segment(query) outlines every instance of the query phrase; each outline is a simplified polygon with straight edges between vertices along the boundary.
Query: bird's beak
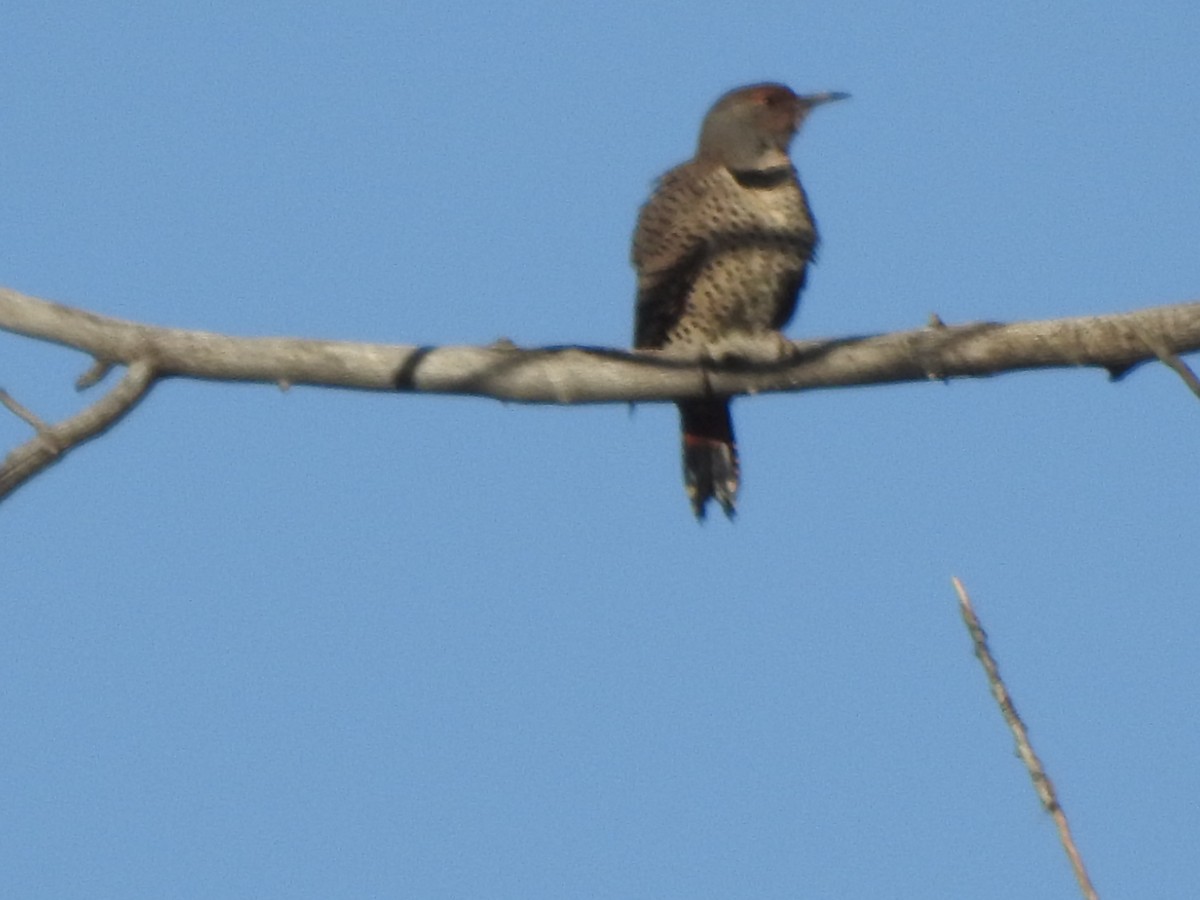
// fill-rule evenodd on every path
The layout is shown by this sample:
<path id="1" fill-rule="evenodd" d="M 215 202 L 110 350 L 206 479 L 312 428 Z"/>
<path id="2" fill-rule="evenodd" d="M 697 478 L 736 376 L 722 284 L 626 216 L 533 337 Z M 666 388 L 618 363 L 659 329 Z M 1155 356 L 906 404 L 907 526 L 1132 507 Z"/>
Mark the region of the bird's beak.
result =
<path id="1" fill-rule="evenodd" d="M 818 94 L 804 95 L 798 97 L 802 104 L 810 109 L 828 103 L 848 99 L 851 95 L 845 92 L 823 92 Z"/>

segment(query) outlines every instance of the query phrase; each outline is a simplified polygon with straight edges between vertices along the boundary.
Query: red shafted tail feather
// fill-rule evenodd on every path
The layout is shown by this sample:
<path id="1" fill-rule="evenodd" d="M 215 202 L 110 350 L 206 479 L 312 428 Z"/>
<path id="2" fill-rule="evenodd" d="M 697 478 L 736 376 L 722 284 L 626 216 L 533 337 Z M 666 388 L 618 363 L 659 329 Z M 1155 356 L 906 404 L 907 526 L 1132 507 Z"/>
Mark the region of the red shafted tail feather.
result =
<path id="1" fill-rule="evenodd" d="M 706 400 L 679 403 L 682 434 L 682 452 L 685 487 L 697 519 L 704 519 L 707 501 L 715 498 L 729 518 L 734 518 L 739 479 L 739 466 L 728 400 Z"/>

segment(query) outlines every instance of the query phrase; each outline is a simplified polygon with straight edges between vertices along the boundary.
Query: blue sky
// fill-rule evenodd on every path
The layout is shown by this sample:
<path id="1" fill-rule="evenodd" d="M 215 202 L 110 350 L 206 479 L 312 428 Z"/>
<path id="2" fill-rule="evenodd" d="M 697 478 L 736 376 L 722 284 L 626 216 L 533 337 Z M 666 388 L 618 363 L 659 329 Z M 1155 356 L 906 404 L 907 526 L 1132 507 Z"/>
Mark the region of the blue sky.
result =
<path id="1" fill-rule="evenodd" d="M 734 404 L 745 470 L 739 522 L 693 523 L 679 481 L 675 412 L 667 406 L 545 408 L 482 401 L 165 382 L 117 429 L 15 494 L 0 511 L 0 711 L 0 892 L 12 897 L 734 897 L 1063 898 L 1073 879 L 973 658 L 948 579 L 963 577 L 1104 896 L 1191 898 L 1200 826 L 1197 498 L 1200 406 L 1170 371 L 1148 366 L 1114 386 L 1093 370 L 765 397 Z M 0 284 L 132 320 L 226 332 L 420 343 L 628 343 L 634 280 L 626 258 L 634 217 L 655 175 L 690 155 L 703 111 L 726 88 L 764 78 L 855 95 L 813 116 L 795 154 L 825 240 L 792 335 L 826 337 L 917 327 L 935 310 L 949 323 L 1115 312 L 1199 296 L 1200 8 L 1190 3 L 927 3 L 887 9 L 855 3 L 402 4 L 7 4 L 3 14 Z M 0 385 L 48 419 L 87 403 L 69 388 L 87 359 L 0 334 Z M 25 440 L 25 426 L 3 415 L 0 445 Z"/>

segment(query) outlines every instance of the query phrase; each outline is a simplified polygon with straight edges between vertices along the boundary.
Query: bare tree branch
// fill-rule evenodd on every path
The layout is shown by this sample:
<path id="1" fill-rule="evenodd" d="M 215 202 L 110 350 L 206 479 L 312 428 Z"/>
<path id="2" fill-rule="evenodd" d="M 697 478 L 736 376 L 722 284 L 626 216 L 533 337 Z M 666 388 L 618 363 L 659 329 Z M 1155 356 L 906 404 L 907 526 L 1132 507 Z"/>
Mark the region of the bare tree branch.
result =
<path id="1" fill-rule="evenodd" d="M 55 425 L 46 425 L 30 413 L 27 420 L 38 429 L 35 437 L 11 451 L 0 466 L 0 500 L 39 473 L 61 459 L 70 451 L 105 432 L 131 410 L 146 394 L 156 377 L 152 364 L 145 360 L 136 360 L 131 364 L 123 377 L 113 389 L 98 401 L 75 415 Z"/>
<path id="2" fill-rule="evenodd" d="M 791 343 L 786 360 L 767 362 L 698 362 L 666 358 L 659 354 L 574 346 L 522 349 L 503 341 L 491 347 L 427 347 L 283 338 L 239 338 L 206 332 L 156 327 L 102 316 L 0 288 L 0 329 L 72 347 L 111 364 L 150 359 L 160 376 L 375 390 L 471 395 L 527 403 L 618 403 L 664 401 L 715 394 L 732 395 L 990 375 L 1022 369 L 1093 366 L 1118 376 L 1159 355 L 1143 335 L 1162 335 L 1162 348 L 1175 355 L 1200 349 L 1200 302 L 1157 307 L 1128 313 L 1009 324 L 977 323 L 954 326 L 935 325 L 906 332 Z"/>
<path id="3" fill-rule="evenodd" d="M 1053 784 L 1046 773 L 1043 764 L 1032 748 L 1026 728 L 1018 713 L 999 672 L 998 666 L 989 648 L 987 636 L 974 611 L 965 588 L 959 578 L 953 577 L 952 582 L 958 596 L 961 614 L 970 634 L 976 654 L 985 671 L 991 692 L 998 705 L 1005 720 L 1013 734 L 1019 756 L 1025 764 L 1043 806 L 1053 819 L 1085 900 L 1097 900 L 1097 894 L 1091 882 L 1070 830 L 1065 812 L 1059 802 Z"/>
<path id="4" fill-rule="evenodd" d="M 208 332 L 158 327 L 104 316 L 0 288 L 0 329 L 89 353 L 95 362 L 76 384 L 82 390 L 97 384 L 116 365 L 126 366 L 126 375 L 113 391 L 87 410 L 57 425 L 40 427 L 29 417 L 39 436 L 11 453 L 0 469 L 0 499 L 74 447 L 102 433 L 132 408 L 156 379 L 170 377 L 399 392 L 471 395 L 518 402 L 563 404 L 661 402 L 693 398 L 982 376 L 1034 368 L 1099 367 L 1117 379 L 1142 362 L 1159 359 L 1181 374 L 1195 391 L 1200 387 L 1178 354 L 1200 350 L 1200 301 L 1126 313 L 1007 324 L 986 322 L 949 326 L 934 314 L 927 327 L 896 333 L 723 349 L 718 359 L 684 359 L 659 353 L 576 346 L 523 349 L 503 339 L 489 347 L 392 345 L 290 338 L 239 338 Z"/>

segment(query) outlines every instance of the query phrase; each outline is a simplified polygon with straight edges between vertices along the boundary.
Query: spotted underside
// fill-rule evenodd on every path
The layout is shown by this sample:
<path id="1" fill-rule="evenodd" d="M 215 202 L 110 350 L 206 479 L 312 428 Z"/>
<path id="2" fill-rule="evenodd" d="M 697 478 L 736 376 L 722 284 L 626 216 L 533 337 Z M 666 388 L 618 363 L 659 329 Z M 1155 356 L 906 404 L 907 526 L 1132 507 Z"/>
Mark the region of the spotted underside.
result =
<path id="1" fill-rule="evenodd" d="M 803 190 L 791 166 L 761 171 L 735 173 L 722 166 L 693 162 L 668 171 L 641 212 L 634 240 L 633 260 L 638 276 L 634 347 L 642 348 L 699 348 L 739 334 L 758 335 L 778 331 L 792 318 L 818 238 Z"/>

